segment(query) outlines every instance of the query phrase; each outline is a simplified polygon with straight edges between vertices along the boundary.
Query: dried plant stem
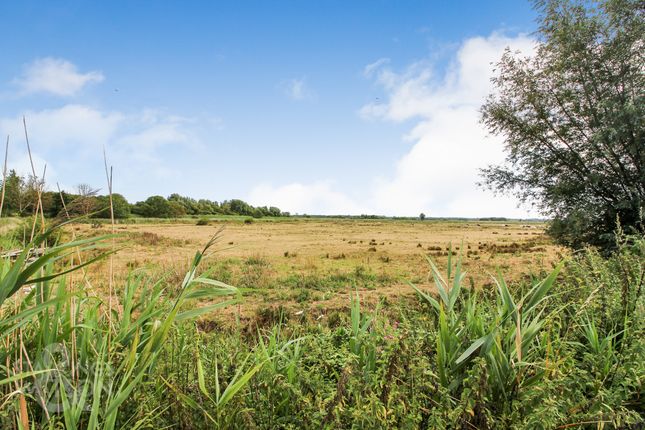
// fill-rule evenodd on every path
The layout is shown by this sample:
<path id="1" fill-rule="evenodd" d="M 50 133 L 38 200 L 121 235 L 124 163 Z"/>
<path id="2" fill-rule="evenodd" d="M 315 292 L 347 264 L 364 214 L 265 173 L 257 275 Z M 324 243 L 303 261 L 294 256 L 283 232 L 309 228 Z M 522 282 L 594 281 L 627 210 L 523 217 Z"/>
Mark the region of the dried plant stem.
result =
<path id="1" fill-rule="evenodd" d="M 104 146 L 103 150 L 105 173 L 108 186 L 110 209 L 111 228 L 113 237 L 112 238 L 112 251 L 115 251 L 115 241 L 114 237 L 115 231 L 115 224 L 113 200 L 113 187 L 112 189 L 113 170 L 111 165 L 108 171 L 108 166 L 105 148 Z M 108 298 L 109 306 L 109 327 L 112 328 L 113 288 L 114 281 L 113 258 L 113 253 L 111 253 L 109 261 L 109 300 Z"/>
<path id="2" fill-rule="evenodd" d="M 42 187 L 44 184 L 44 180 L 46 169 L 46 164 L 44 168 L 42 183 L 38 180 L 35 169 L 29 141 L 25 117 L 23 115 L 23 123 L 25 136 L 32 172 L 33 177 L 36 184 L 37 199 L 36 210 L 34 214 L 34 220 L 30 240 L 33 240 L 35 232 L 35 228 L 39 210 L 41 217 L 41 232 L 44 232 L 45 224 L 43 207 L 42 206 Z M 25 395 L 21 392 L 19 397 L 21 426 L 26 429 L 29 429 L 29 420 Z M 22 374 L 23 368 L 22 351 L 20 351 L 19 364 L 20 371 Z M 21 349 L 24 349 L 22 331 L 22 327 L 19 332 Z M 22 387 L 22 379 L 20 382 Z"/>
<path id="3" fill-rule="evenodd" d="M 78 383 L 78 371 L 75 358 L 77 349 L 76 339 L 76 335 L 75 331 L 72 331 L 71 338 L 72 347 L 71 356 L 71 374 Z M 70 293 L 69 300 L 69 304 L 70 320 L 74 326 L 76 323 L 76 313 L 74 312 L 75 306 L 75 295 Z M 56 183 L 58 191 L 66 218 L 69 220 L 70 218 L 62 192 L 58 183 Z M 86 275 L 85 268 L 82 268 L 83 278 L 89 288 L 91 286 Z M 78 259 L 80 265 L 82 263 L 80 252 L 77 247 L 76 252 Z M 72 291 L 72 285 L 73 281 L 70 276 L 68 286 L 68 291 Z M 70 267 L 74 267 L 74 256 L 70 254 Z M 73 229 L 71 230 L 72 240 L 76 240 L 76 235 Z"/>
<path id="4" fill-rule="evenodd" d="M 44 172 L 43 174 L 42 185 L 38 181 L 38 177 L 35 170 L 32 154 L 30 146 L 25 117 L 23 115 L 23 123 L 24 131 L 28 152 L 32 173 L 34 179 L 37 183 L 37 188 L 36 186 L 38 200 L 37 205 L 34 222 L 34 227 L 32 227 L 32 232 L 31 236 L 30 241 L 33 240 L 34 235 L 35 231 L 35 225 L 38 214 L 38 209 L 40 209 L 41 219 L 41 232 L 44 232 L 45 227 L 44 212 L 42 208 L 42 188 L 44 185 Z M 45 169 L 46 171 L 46 164 Z"/>
<path id="5" fill-rule="evenodd" d="M 21 377 L 20 381 L 19 407 L 20 415 L 21 427 L 26 430 L 30 429 L 29 423 L 29 419 L 26 398 L 24 391 L 23 381 Z M 21 350 L 19 354 L 19 371 L 22 375 L 23 371 L 23 355 Z M 23 335 L 22 326 L 19 330 L 20 350 L 24 349 Z"/>
<path id="6" fill-rule="evenodd" d="M 46 405 L 46 401 L 44 397 L 41 389 L 39 385 L 35 384 L 34 386 L 40 402 L 47 418 L 47 420 L 50 420 L 50 415 L 47 409 Z M 23 343 L 21 346 L 23 353 L 28 365 L 30 372 L 34 373 L 34 369 L 30 359 L 27 351 Z"/>
<path id="7" fill-rule="evenodd" d="M 0 217 L 1 219 L 4 203 L 6 186 L 7 166 L 8 153 L 9 141 L 9 135 L 7 136 L 6 145 L 4 162 L 3 173 L 2 188 L 2 192 L 0 202 Z"/>
<path id="8" fill-rule="evenodd" d="M 5 361 L 5 363 L 7 376 L 11 376 L 11 354 L 7 354 Z M 12 340 L 8 335 L 4 340 L 4 346 L 6 350 L 9 350 L 10 344 L 11 346 L 11 340 Z M 4 402 L 0 408 L 1 409 L 4 404 Z"/>
<path id="9" fill-rule="evenodd" d="M 62 192 L 58 183 L 57 182 L 57 187 L 66 219 L 72 219 L 68 211 Z M 80 269 L 83 276 L 83 278 L 89 290 L 92 288 L 91 284 L 89 281 L 85 268 L 84 267 Z M 78 263 L 82 265 L 83 261 L 79 250 L 76 248 L 76 252 Z M 72 236 L 72 240 L 76 240 L 76 234 L 74 230 L 70 229 L 71 234 Z M 71 256 L 71 265 L 74 266 L 73 256 Z M 70 277 L 70 285 L 72 281 Z"/>
<path id="10" fill-rule="evenodd" d="M 44 232 L 45 225 L 44 216 L 44 212 L 41 197 L 47 165 L 45 164 L 43 172 L 42 181 L 36 180 L 36 184 L 38 196 L 34 213 L 34 220 L 32 226 L 31 236 L 30 240 L 33 240 L 35 233 L 35 229 L 39 213 L 41 217 L 41 233 Z"/>

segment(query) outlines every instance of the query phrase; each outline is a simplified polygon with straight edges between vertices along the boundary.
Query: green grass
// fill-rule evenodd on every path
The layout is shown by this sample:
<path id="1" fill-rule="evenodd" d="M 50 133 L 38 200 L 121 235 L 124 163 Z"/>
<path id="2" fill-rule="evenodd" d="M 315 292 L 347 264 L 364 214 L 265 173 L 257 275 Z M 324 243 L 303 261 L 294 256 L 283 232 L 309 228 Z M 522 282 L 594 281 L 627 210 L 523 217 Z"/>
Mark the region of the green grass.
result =
<path id="1" fill-rule="evenodd" d="M 445 274 L 430 259 L 427 267 L 438 294 L 412 286 L 419 299 L 382 300 L 376 307 L 365 306 L 355 288 L 379 283 L 379 275 L 363 269 L 337 273 L 293 273 L 265 289 L 295 293 L 295 302 L 312 301 L 332 289 L 350 292 L 345 311 L 320 309 L 317 317 L 279 307 L 259 308 L 253 320 L 238 319 L 232 326 L 220 327 L 212 318 L 202 319 L 254 292 L 243 283 L 256 286 L 272 267 L 260 257 L 203 264 L 212 242 L 196 254 L 184 276 L 161 278 L 135 269 L 124 283 L 116 286 L 112 304 L 96 296 L 80 278 L 81 270 L 92 270 L 90 255 L 97 259 L 108 258 L 108 237 L 51 245 L 41 259 L 29 260 L 27 251 L 16 261 L 3 260 L 0 275 L 0 428 L 71 429 L 194 428 L 326 429 L 347 428 L 639 428 L 645 421 L 645 379 L 645 240 L 626 241 L 616 254 L 606 259 L 590 249 L 554 267 L 544 267 L 545 275 L 510 285 L 497 275 L 492 290 L 469 285 L 458 256 L 450 259 Z M 40 236 L 25 249 L 43 247 L 53 232 Z M 77 249 L 88 266 L 79 267 Z M 240 290 L 227 284 L 231 281 L 241 281 Z"/>
<path id="2" fill-rule="evenodd" d="M 455 224 L 477 223 L 482 227 L 497 226 L 501 223 L 512 225 L 524 224 L 543 225 L 545 221 L 541 220 L 523 220 L 517 219 L 495 220 L 483 220 L 475 218 L 427 218 L 423 221 L 413 217 L 392 217 L 362 218 L 358 216 L 325 216 L 313 215 L 309 216 L 295 215 L 284 217 L 277 217 L 267 216 L 255 218 L 244 215 L 221 215 L 189 215 L 173 218 L 152 218 L 133 215 L 127 218 L 115 220 L 119 224 L 192 224 L 201 219 L 213 222 L 238 222 L 243 223 L 246 219 L 251 219 L 255 222 L 327 222 L 339 222 L 343 223 L 366 222 L 409 223 L 417 223 L 421 225 L 430 224 L 444 224 L 448 223 Z M 110 224 L 110 219 L 90 219 L 82 222 Z"/>

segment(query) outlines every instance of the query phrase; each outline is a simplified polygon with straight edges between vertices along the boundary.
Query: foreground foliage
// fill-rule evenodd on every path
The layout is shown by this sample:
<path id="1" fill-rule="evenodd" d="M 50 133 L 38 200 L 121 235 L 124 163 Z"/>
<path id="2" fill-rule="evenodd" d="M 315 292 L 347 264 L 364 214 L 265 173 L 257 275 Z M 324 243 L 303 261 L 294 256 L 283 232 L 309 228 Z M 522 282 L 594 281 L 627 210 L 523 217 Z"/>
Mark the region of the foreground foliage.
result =
<path id="1" fill-rule="evenodd" d="M 99 258 L 100 238 L 52 247 L 39 258 L 2 263 L 0 336 L 3 344 L 0 350 L 0 427 L 5 428 L 262 428 L 570 428 L 638 428 L 645 418 L 645 302 L 643 298 L 645 243 L 642 239 L 624 243 L 609 260 L 590 250 L 536 278 L 511 286 L 498 274 L 493 291 L 465 285 L 468 278 L 458 261 L 449 261 L 445 274 L 429 259 L 437 295 L 412 285 L 420 299 L 382 304 L 372 311 L 366 310 L 357 293 L 352 293 L 347 312 L 318 321 L 281 313 L 273 323 L 222 329 L 200 322 L 197 317 L 238 300 L 236 289 L 199 273 L 199 265 L 213 243 L 197 254 L 180 286 L 149 278 L 144 272 L 133 272 L 112 306 L 90 293 L 78 277 L 74 282 L 56 270 L 79 247 Z M 30 246 L 38 249 L 47 237 L 39 236 Z"/>

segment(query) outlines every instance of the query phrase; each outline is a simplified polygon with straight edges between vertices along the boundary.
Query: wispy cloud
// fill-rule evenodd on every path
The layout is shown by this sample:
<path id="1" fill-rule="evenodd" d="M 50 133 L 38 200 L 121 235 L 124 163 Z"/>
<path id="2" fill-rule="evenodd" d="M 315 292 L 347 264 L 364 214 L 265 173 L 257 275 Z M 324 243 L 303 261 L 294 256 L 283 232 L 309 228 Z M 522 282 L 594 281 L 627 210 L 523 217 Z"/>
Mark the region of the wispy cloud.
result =
<path id="1" fill-rule="evenodd" d="M 517 201 L 509 197 L 495 196 L 477 186 L 480 168 L 504 160 L 503 142 L 500 138 L 489 136 L 479 121 L 479 108 L 492 88 L 490 81 L 495 63 L 507 47 L 531 55 L 537 42 L 524 35 L 509 37 L 495 32 L 487 37 L 473 37 L 460 44 L 454 53 L 449 68 L 437 68 L 430 58 L 410 64 L 401 70 L 390 68 L 388 59 L 382 58 L 364 67 L 364 75 L 384 90 L 383 100 L 362 106 L 358 111 L 359 116 L 366 119 L 398 123 L 416 121 L 413 127 L 402 139 L 413 143 L 409 151 L 393 164 L 392 173 L 373 177 L 371 189 L 363 197 L 353 198 L 331 183 L 297 184 L 273 187 L 262 186 L 253 191 L 251 197 L 265 195 L 283 203 L 283 209 L 311 213 L 319 210 L 325 213 L 376 213 L 392 215 L 416 215 L 422 212 L 435 216 L 506 216 L 523 217 L 537 215 L 528 208 L 517 208 Z M 324 204 L 334 209 L 326 210 Z"/>
<path id="2" fill-rule="evenodd" d="M 363 71 L 363 75 L 368 78 L 371 78 L 375 71 L 379 69 L 390 62 L 390 58 L 381 58 L 369 64 L 364 67 Z"/>
<path id="3" fill-rule="evenodd" d="M 93 181 L 80 175 L 88 175 L 99 182 L 102 175 L 96 173 L 96 166 L 101 166 L 103 147 L 107 149 L 110 162 L 117 166 L 119 180 L 128 186 L 118 191 L 135 196 L 146 195 L 157 189 L 159 183 L 170 182 L 182 174 L 176 155 L 199 151 L 204 144 L 201 131 L 217 129 L 201 118 L 188 118 L 153 109 L 146 109 L 132 113 L 117 111 L 106 111 L 86 105 L 69 104 L 59 108 L 31 111 L 25 113 L 37 171 L 42 172 L 43 164 L 47 162 L 47 183 L 51 186 L 57 182 L 68 184 L 74 181 Z M 31 174 L 29 164 L 25 163 L 21 117 L 0 117 L 0 136 L 10 135 L 11 141 L 9 165 L 23 174 Z"/>
<path id="4" fill-rule="evenodd" d="M 23 75 L 13 81 L 19 87 L 21 94 L 47 93 L 59 96 L 71 96 L 77 93 L 89 84 L 104 81 L 104 75 L 99 71 L 90 71 L 86 73 L 79 72 L 76 66 L 72 63 L 63 59 L 48 57 L 37 59 L 24 67 Z"/>
<path id="5" fill-rule="evenodd" d="M 292 100 L 297 101 L 311 100 L 315 98 L 315 93 L 312 89 L 307 82 L 306 77 L 299 78 L 295 78 L 283 81 L 279 86 L 282 90 L 285 95 Z"/>
<path id="6" fill-rule="evenodd" d="M 479 121 L 479 108 L 492 88 L 490 81 L 493 71 L 492 63 L 497 62 L 507 46 L 529 55 L 537 42 L 524 35 L 509 37 L 495 33 L 487 37 L 475 37 L 463 41 L 444 75 L 438 75 L 436 67 L 429 61 L 416 62 L 399 72 L 383 66 L 372 71 L 377 82 L 387 93 L 387 103 L 364 105 L 359 112 L 360 116 L 396 122 L 400 122 L 417 119 L 417 123 L 404 138 L 414 143 L 409 152 L 397 161 L 393 175 L 376 179 L 371 205 L 377 210 L 398 214 L 412 214 L 428 209 L 435 215 L 468 216 L 499 215 L 525 216 L 526 210 L 517 208 L 516 201 L 510 198 L 495 197 L 477 186 L 480 168 L 503 160 L 503 143 L 501 139 L 489 136 Z"/>

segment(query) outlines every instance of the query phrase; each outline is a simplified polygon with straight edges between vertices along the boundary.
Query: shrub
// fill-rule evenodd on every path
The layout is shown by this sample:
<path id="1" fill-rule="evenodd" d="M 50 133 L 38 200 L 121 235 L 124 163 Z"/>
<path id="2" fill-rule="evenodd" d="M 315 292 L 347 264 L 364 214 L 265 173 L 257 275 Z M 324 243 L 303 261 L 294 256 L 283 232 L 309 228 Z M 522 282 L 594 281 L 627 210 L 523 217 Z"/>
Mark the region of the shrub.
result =
<path id="1" fill-rule="evenodd" d="M 210 224 L 210 220 L 207 218 L 199 218 L 196 223 L 197 226 L 206 226 Z"/>

